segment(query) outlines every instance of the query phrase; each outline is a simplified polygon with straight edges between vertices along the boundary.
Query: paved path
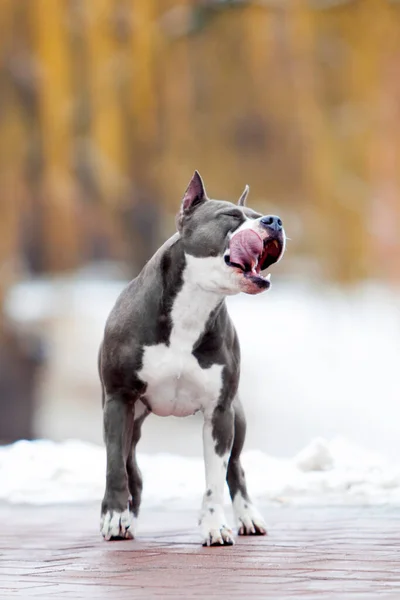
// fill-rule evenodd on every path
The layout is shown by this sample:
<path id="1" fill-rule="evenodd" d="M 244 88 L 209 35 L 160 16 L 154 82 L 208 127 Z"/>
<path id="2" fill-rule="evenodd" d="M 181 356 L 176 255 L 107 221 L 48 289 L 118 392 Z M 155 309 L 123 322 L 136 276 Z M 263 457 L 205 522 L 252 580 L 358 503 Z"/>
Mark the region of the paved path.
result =
<path id="1" fill-rule="evenodd" d="M 400 510 L 385 508 L 264 508 L 270 525 L 268 537 L 239 538 L 234 547 L 216 548 L 201 548 L 196 532 L 196 513 L 158 512 L 143 512 L 138 540 L 106 543 L 98 535 L 98 506 L 36 508 L 0 506 L 0 598 L 100 599 L 119 600 L 142 598 L 190 599 L 194 598 L 271 599 L 351 599 L 400 598 Z"/>

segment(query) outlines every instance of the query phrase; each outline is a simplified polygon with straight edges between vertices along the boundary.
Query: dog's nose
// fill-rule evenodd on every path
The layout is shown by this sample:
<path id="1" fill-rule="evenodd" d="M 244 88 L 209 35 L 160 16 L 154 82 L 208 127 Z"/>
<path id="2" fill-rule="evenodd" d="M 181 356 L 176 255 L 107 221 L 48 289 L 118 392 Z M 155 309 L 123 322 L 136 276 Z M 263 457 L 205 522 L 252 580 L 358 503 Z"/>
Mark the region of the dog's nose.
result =
<path id="1" fill-rule="evenodd" d="M 278 216 L 272 215 L 266 215 L 268 216 L 264 216 L 261 220 L 261 223 L 266 227 L 271 229 L 277 232 L 282 230 L 282 221 Z"/>

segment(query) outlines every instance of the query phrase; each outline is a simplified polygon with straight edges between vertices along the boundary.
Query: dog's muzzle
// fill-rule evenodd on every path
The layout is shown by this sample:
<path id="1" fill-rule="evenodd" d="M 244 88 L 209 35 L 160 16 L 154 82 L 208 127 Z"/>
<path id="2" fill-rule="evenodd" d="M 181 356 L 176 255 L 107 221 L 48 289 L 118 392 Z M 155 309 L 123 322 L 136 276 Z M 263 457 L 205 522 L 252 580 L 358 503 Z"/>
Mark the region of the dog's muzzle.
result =
<path id="1" fill-rule="evenodd" d="M 276 216 L 268 215 L 254 222 L 254 226 L 240 229 L 232 235 L 229 245 L 229 249 L 225 255 L 225 261 L 227 265 L 242 273 L 244 277 L 250 280 L 260 288 L 265 288 L 269 287 L 269 276 L 265 277 L 260 273 L 273 264 L 279 261 L 284 252 L 285 246 L 285 235 L 281 219 Z"/>

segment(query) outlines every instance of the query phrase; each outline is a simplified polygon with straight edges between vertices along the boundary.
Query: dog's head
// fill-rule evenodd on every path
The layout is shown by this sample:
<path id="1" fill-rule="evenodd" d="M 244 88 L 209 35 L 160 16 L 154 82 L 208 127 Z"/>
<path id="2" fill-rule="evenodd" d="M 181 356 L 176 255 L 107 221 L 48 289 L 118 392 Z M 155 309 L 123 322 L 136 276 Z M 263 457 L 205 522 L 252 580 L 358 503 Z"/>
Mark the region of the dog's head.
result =
<path id="1" fill-rule="evenodd" d="M 187 260 L 191 265 L 199 283 L 204 288 L 227 294 L 235 294 L 241 291 L 250 294 L 257 294 L 269 288 L 270 284 L 269 276 L 263 276 L 263 271 L 280 260 L 284 252 L 286 239 L 281 219 L 272 215 L 262 215 L 244 205 L 249 191 L 247 185 L 237 204 L 208 198 L 200 175 L 196 170 L 184 195 L 177 221 L 178 228 Z"/>

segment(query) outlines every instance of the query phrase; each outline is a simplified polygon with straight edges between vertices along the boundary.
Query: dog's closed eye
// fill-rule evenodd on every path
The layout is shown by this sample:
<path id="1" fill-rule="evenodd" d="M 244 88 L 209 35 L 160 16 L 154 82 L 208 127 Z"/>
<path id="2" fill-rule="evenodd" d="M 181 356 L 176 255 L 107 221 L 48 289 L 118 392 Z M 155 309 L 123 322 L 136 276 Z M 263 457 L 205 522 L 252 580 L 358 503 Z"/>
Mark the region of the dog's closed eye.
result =
<path id="1" fill-rule="evenodd" d="M 239 220 L 243 220 L 243 213 L 239 211 L 233 211 L 226 213 L 227 212 L 221 213 L 221 215 L 220 216 L 238 219 Z"/>

